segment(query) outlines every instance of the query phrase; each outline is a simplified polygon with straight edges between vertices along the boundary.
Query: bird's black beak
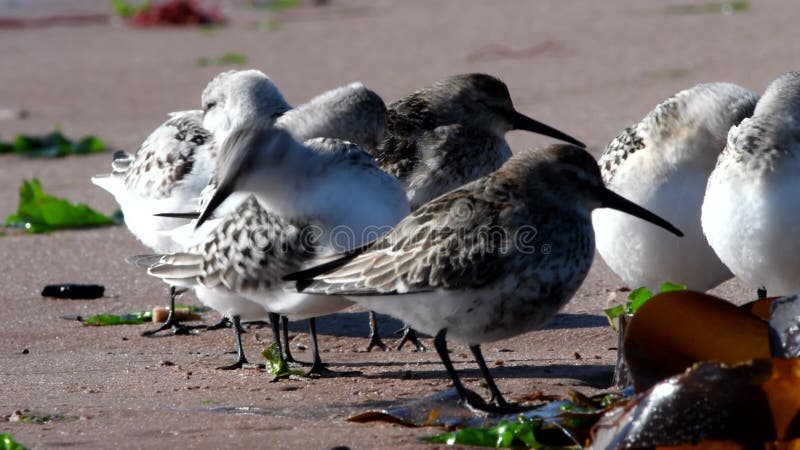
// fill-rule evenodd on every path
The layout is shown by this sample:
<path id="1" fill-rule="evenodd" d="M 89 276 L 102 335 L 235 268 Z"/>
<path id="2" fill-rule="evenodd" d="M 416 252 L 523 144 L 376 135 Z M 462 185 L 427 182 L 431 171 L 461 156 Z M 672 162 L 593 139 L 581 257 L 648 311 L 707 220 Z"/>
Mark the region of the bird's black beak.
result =
<path id="1" fill-rule="evenodd" d="M 516 111 L 512 111 L 509 118 L 513 130 L 523 130 L 547 136 L 585 148 L 585 144 L 582 142 L 558 130 L 524 115 Z"/>
<path id="2" fill-rule="evenodd" d="M 684 233 L 662 218 L 642 207 L 630 201 L 606 188 L 602 188 L 600 196 L 601 206 L 627 213 L 665 229 L 669 231 L 677 236 L 682 237 Z"/>
<path id="3" fill-rule="evenodd" d="M 234 191 L 233 183 L 224 183 L 219 185 L 216 191 L 204 209 L 200 214 L 195 224 L 195 230 L 197 230 L 205 221 L 211 217 L 213 213 Z"/>

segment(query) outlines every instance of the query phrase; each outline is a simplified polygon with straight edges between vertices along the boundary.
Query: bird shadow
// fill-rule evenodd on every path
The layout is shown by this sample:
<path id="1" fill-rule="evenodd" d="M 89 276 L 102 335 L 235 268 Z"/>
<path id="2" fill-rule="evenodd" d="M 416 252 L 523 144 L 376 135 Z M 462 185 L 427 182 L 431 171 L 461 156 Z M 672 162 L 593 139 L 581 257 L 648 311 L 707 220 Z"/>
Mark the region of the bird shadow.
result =
<path id="1" fill-rule="evenodd" d="M 368 312 L 341 312 L 322 317 L 317 319 L 317 330 L 320 335 L 327 335 L 345 337 L 366 337 L 369 333 Z M 547 330 L 559 329 L 605 327 L 609 324 L 605 316 L 582 313 L 559 313 L 543 328 Z M 401 321 L 385 315 L 378 314 L 377 319 L 378 327 L 383 337 L 393 337 L 396 331 L 402 329 L 404 325 Z M 289 327 L 290 332 L 308 332 L 308 325 L 306 320 L 290 322 Z M 419 333 L 424 336 L 429 336 Z"/>
<path id="2" fill-rule="evenodd" d="M 588 365 L 551 364 L 547 365 L 533 365 L 494 367 L 490 370 L 495 378 L 526 379 L 535 378 L 544 379 L 570 379 L 578 381 L 582 385 L 594 388 L 603 389 L 611 386 L 614 372 L 614 365 Z M 393 379 L 422 379 L 422 380 L 447 378 L 447 374 L 443 367 L 439 370 L 391 370 L 363 376 L 366 378 Z M 470 378 L 483 378 L 478 368 L 470 369 L 458 370 L 459 376 Z"/>

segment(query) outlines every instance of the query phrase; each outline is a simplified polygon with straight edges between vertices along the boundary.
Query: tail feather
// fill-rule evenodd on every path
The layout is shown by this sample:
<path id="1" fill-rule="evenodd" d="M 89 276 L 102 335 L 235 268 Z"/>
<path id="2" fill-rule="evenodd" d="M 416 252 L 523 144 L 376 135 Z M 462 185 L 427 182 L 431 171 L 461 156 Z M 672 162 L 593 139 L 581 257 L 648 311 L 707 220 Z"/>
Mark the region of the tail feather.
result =
<path id="1" fill-rule="evenodd" d="M 148 254 L 144 255 L 136 255 L 125 258 L 126 263 L 136 266 L 143 269 L 148 269 L 158 264 L 164 255 L 158 254 Z"/>

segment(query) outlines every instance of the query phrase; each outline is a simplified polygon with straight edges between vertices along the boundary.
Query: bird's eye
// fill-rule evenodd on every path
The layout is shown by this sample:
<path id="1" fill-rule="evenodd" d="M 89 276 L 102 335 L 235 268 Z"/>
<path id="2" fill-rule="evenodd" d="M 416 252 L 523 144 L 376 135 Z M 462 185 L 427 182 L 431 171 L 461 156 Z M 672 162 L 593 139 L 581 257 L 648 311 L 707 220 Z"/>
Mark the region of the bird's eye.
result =
<path id="1" fill-rule="evenodd" d="M 217 102 L 215 101 L 210 101 L 205 105 L 204 110 L 206 113 L 217 105 Z"/>

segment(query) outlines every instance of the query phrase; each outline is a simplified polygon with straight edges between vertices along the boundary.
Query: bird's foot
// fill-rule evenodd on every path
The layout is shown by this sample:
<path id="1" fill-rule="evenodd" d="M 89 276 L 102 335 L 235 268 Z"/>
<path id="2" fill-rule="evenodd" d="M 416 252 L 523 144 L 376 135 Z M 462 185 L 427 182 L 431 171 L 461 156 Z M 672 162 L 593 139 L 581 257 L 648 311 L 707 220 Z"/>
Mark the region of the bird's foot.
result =
<path id="1" fill-rule="evenodd" d="M 229 328 L 232 326 L 232 322 L 227 317 L 223 317 L 220 321 L 212 325 L 207 326 L 206 329 L 209 331 L 218 330 L 222 329 Z"/>
<path id="2" fill-rule="evenodd" d="M 173 335 L 184 335 L 197 334 L 195 330 L 207 327 L 204 325 L 185 325 L 174 319 L 169 318 L 166 322 L 156 329 L 146 331 L 141 333 L 141 336 L 152 337 L 163 331 L 170 330 Z"/>
<path id="3" fill-rule="evenodd" d="M 521 413 L 531 409 L 518 404 L 506 402 L 503 398 L 493 398 L 487 403 L 476 393 L 468 390 L 466 397 L 459 400 L 459 403 L 478 415 L 504 415 Z"/>
<path id="4" fill-rule="evenodd" d="M 250 363 L 246 358 L 242 357 L 237 360 L 237 361 L 230 365 L 222 366 L 215 368 L 218 370 L 227 370 L 250 369 L 264 369 L 266 366 L 263 364 Z"/>
<path id="5" fill-rule="evenodd" d="M 371 332 L 369 338 L 369 342 L 366 348 L 365 352 L 371 352 L 373 348 L 377 347 L 378 348 L 383 351 L 387 351 L 388 347 L 382 341 L 379 334 Z"/>
<path id="6" fill-rule="evenodd" d="M 397 351 L 401 350 L 406 343 L 411 343 L 416 348 L 412 351 L 422 352 L 426 352 L 428 349 L 420 340 L 415 330 L 407 326 L 395 332 L 398 334 L 403 334 L 400 340 L 395 347 Z"/>
<path id="7" fill-rule="evenodd" d="M 349 377 L 361 375 L 361 371 L 335 371 L 328 369 L 325 365 L 320 362 L 315 362 L 310 369 L 305 375 L 306 378 L 314 379 L 315 378 L 326 378 Z"/>

